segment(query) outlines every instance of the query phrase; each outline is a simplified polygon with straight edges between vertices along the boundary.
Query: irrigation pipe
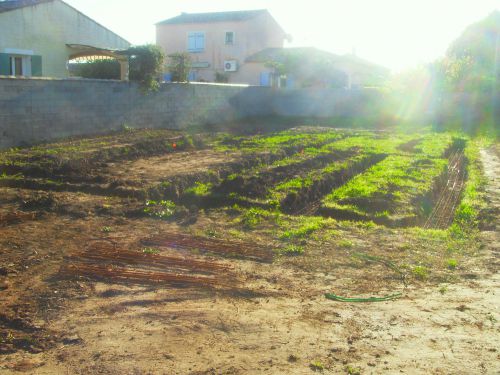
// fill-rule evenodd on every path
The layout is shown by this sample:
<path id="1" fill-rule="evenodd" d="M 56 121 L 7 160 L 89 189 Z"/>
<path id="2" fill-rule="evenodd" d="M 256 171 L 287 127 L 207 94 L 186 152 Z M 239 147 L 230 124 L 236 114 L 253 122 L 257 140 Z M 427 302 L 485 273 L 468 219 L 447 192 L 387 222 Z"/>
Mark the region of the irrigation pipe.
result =
<path id="1" fill-rule="evenodd" d="M 325 296 L 328 299 L 340 302 L 362 303 L 365 302 L 378 302 L 389 301 L 397 299 L 402 297 L 402 293 L 397 293 L 388 295 L 381 297 L 366 297 L 368 298 L 354 297 L 352 298 L 339 296 L 332 293 L 326 293 Z M 399 274 L 406 290 L 406 284 L 405 277 L 404 273 L 400 271 L 394 263 L 385 260 L 375 256 L 371 256 L 367 254 L 361 253 L 354 253 L 353 256 L 362 259 L 382 264 Z"/>
<path id="2" fill-rule="evenodd" d="M 325 296 L 328 299 L 340 302 L 353 302 L 357 303 L 368 302 L 378 302 L 389 301 L 397 299 L 401 297 L 403 293 L 398 293 L 382 297 L 378 297 L 358 298 L 360 297 L 352 298 L 344 297 L 336 295 L 332 293 L 326 293 Z"/>

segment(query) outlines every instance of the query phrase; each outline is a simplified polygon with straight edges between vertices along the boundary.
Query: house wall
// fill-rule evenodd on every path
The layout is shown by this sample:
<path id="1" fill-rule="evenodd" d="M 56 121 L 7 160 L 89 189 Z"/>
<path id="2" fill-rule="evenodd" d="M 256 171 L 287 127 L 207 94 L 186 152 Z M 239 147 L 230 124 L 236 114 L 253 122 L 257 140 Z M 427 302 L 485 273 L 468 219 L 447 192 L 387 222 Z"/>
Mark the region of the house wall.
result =
<path id="1" fill-rule="evenodd" d="M 71 136 L 103 133 L 118 129 L 125 125 L 137 127 L 181 129 L 211 125 L 218 125 L 245 118 L 265 116 L 318 117 L 348 117 L 365 116 L 374 111 L 373 101 L 377 96 L 375 92 L 336 90 L 279 90 L 263 87 L 219 85 L 213 84 L 162 84 L 158 92 L 145 94 L 138 85 L 130 82 L 98 80 L 65 80 L 0 78 L 0 148 L 4 148 L 45 141 Z"/>
<path id="2" fill-rule="evenodd" d="M 250 85 L 254 85 L 258 86 L 261 84 L 260 77 L 261 73 L 271 73 L 274 71 L 270 68 L 266 67 L 264 63 L 246 63 L 241 66 L 237 74 L 228 73 L 229 79 L 229 83 L 235 83 L 238 81 L 244 82 Z"/>
<path id="3" fill-rule="evenodd" d="M 198 23 L 180 24 L 157 24 L 156 42 L 164 51 L 167 55 L 172 53 L 188 51 L 188 33 L 193 32 L 205 32 L 205 48 L 203 52 L 190 53 L 193 63 L 208 62 L 209 68 L 192 69 L 196 72 L 196 79 L 211 82 L 215 81 L 215 72 L 224 72 L 224 60 L 237 60 L 239 65 L 238 72 L 227 72 L 231 83 L 259 84 L 259 73 L 254 74 L 253 68 L 245 69 L 245 59 L 249 56 L 266 48 L 282 48 L 284 44 L 285 34 L 273 18 L 268 14 L 263 14 L 247 21 L 231 22 Z M 225 31 L 235 31 L 235 41 L 233 45 L 225 45 Z"/>
<path id="4" fill-rule="evenodd" d="M 60 0 L 55 0 L 33 6 L 29 6 L 6 12 L 0 14 L 0 53 L 4 53 L 6 49 L 32 50 L 34 55 L 42 55 L 42 76 L 63 78 L 69 76 L 66 64 L 71 53 L 66 44 L 80 44 L 113 49 L 127 48 L 130 43 L 97 23 Z M 0 64 L 5 60 L 0 59 Z"/>

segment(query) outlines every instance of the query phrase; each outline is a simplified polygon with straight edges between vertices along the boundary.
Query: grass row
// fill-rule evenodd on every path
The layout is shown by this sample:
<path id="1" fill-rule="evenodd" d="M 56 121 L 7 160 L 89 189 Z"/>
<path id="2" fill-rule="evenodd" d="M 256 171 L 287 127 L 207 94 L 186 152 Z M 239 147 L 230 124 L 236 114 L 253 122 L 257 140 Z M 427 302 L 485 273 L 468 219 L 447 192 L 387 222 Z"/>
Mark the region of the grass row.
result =
<path id="1" fill-rule="evenodd" d="M 486 178 L 484 175 L 480 157 L 480 148 L 485 145 L 485 140 L 481 139 L 474 139 L 467 142 L 464 152 L 467 164 L 467 178 L 460 203 L 455 212 L 454 221 L 450 229 L 450 233 L 457 238 L 464 238 L 470 236 L 472 232 L 477 231 L 480 213 L 485 208 L 484 191 L 484 187 L 486 183 Z"/>
<path id="2" fill-rule="evenodd" d="M 100 162 L 110 160 L 123 159 L 145 155 L 166 153 L 193 147 L 198 141 L 189 136 L 182 136 L 177 132 L 162 130 L 133 130 L 99 137 L 70 140 L 63 142 L 53 143 L 35 146 L 28 148 L 15 148 L 0 152 L 0 172 L 5 171 L 9 173 L 20 171 L 24 169 L 32 171 L 47 169 L 51 171 L 66 165 L 76 165 L 94 160 Z"/>
<path id="3" fill-rule="evenodd" d="M 343 137 L 343 134 L 337 131 L 311 132 L 298 131 L 294 130 L 288 130 L 268 135 L 262 135 L 250 137 L 236 137 L 228 135 L 223 135 L 216 140 L 214 147 L 216 150 L 229 151 L 240 151 L 245 153 L 270 151 L 271 152 L 283 149 L 285 147 L 292 147 L 305 149 L 309 147 L 317 147 Z"/>
<path id="4" fill-rule="evenodd" d="M 453 140 L 450 134 L 432 134 L 424 138 L 413 154 L 394 154 L 372 167 L 364 173 L 357 176 L 341 187 L 335 190 L 323 199 L 323 210 L 333 212 L 337 214 L 362 219 L 386 219 L 390 217 L 407 218 L 415 217 L 427 213 L 432 207 L 424 203 L 418 207 L 414 206 L 418 201 L 431 191 L 437 178 L 445 172 L 447 167 L 447 160 L 444 156 L 445 152 L 451 145 Z"/>

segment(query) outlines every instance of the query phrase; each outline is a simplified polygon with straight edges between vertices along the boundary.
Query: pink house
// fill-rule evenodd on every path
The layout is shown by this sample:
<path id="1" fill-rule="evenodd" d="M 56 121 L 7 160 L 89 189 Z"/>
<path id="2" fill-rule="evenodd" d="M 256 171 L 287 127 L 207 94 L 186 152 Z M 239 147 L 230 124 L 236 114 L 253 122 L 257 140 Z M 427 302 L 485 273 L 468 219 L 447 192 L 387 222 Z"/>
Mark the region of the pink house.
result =
<path id="1" fill-rule="evenodd" d="M 190 81 L 216 82 L 216 76 L 223 79 L 227 79 L 229 83 L 239 83 L 270 86 L 272 76 L 272 69 L 265 66 L 265 62 L 247 61 L 249 57 L 263 50 L 270 48 L 282 48 L 287 35 L 267 10 L 256 10 L 190 14 L 184 13 L 176 17 L 165 20 L 156 24 L 156 43 L 168 54 L 179 52 L 188 52 L 192 59 L 192 70 L 190 74 Z M 167 71 L 164 78 L 169 81 L 169 75 Z"/>

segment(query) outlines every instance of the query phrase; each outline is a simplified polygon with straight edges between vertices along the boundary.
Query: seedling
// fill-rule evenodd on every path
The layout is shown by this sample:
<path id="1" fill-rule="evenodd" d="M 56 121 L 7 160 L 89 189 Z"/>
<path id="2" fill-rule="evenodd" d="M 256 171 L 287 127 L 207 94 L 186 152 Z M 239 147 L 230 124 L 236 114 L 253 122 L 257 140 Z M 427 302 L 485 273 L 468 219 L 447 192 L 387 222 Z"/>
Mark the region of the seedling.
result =
<path id="1" fill-rule="evenodd" d="M 422 266 L 415 266 L 412 270 L 412 272 L 415 277 L 416 278 L 420 280 L 424 280 L 428 278 L 428 270 L 426 267 Z"/>
<path id="2" fill-rule="evenodd" d="M 160 253 L 160 250 L 154 248 L 146 247 L 148 248 L 143 248 L 142 252 L 145 254 L 156 254 Z"/>
<path id="3" fill-rule="evenodd" d="M 213 184 L 209 183 L 196 182 L 195 185 L 187 189 L 186 189 L 185 193 L 190 194 L 192 194 L 196 196 L 203 197 L 209 195 L 210 192 Z"/>
<path id="4" fill-rule="evenodd" d="M 347 373 L 347 374 L 352 375 L 360 375 L 361 373 L 361 372 L 360 368 L 356 368 L 349 365 L 347 365 L 345 369 Z"/>
<path id="5" fill-rule="evenodd" d="M 338 241 L 338 246 L 342 247 L 343 248 L 352 248 L 353 246 L 353 242 L 349 240 L 341 239 L 343 240 Z"/>
<path id="6" fill-rule="evenodd" d="M 304 248 L 301 246 L 292 244 L 290 245 L 289 245 L 283 249 L 282 248 L 281 254 L 288 256 L 295 256 L 302 255 L 304 252 Z"/>
<path id="7" fill-rule="evenodd" d="M 176 207 L 175 203 L 171 201 L 167 200 L 156 201 L 152 200 L 146 201 L 146 206 L 143 211 L 145 213 L 149 216 L 155 217 L 163 219 L 168 218 L 174 215 Z"/>
<path id="8" fill-rule="evenodd" d="M 458 264 L 458 261 L 455 259 L 448 259 L 446 262 L 448 269 L 453 270 L 455 270 Z"/>
<path id="9" fill-rule="evenodd" d="M 322 372 L 324 369 L 325 368 L 322 362 L 318 360 L 314 360 L 316 361 L 311 362 L 309 366 L 312 370 L 318 372 Z"/>

